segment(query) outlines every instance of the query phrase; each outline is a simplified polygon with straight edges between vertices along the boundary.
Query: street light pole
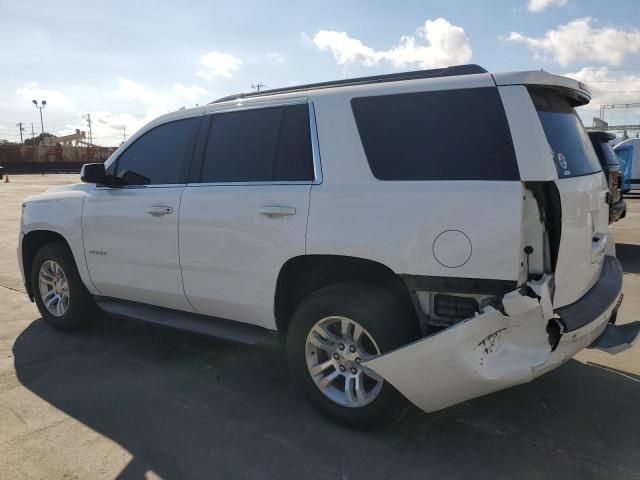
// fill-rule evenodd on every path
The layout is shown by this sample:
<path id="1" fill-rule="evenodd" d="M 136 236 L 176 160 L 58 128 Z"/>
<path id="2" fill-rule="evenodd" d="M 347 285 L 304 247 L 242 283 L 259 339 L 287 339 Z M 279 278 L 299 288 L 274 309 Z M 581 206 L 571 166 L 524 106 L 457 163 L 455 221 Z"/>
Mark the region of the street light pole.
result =
<path id="1" fill-rule="evenodd" d="M 42 110 L 45 108 L 46 104 L 46 100 L 42 100 L 41 102 L 41 106 L 39 106 L 37 100 L 32 100 L 32 102 L 40 112 L 41 124 L 41 132 L 42 134 L 41 143 L 44 142 L 44 134 L 43 117 Z"/>

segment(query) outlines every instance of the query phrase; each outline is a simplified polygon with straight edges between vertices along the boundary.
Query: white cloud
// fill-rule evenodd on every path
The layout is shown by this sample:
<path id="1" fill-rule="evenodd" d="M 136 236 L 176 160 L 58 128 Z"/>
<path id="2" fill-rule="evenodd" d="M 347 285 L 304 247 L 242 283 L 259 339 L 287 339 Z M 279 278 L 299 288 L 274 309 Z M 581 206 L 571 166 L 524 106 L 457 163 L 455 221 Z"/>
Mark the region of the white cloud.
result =
<path id="1" fill-rule="evenodd" d="M 190 105 L 194 103 L 199 99 L 205 100 L 212 96 L 205 88 L 195 84 L 187 85 L 180 82 L 174 84 L 172 88 L 151 88 L 129 79 L 123 78 L 117 78 L 117 88 L 110 92 L 113 96 L 130 101 L 136 101 L 143 105 L 146 109 L 156 109 L 162 113 L 179 108 L 185 104 Z"/>
<path id="2" fill-rule="evenodd" d="M 38 118 L 37 113 L 31 104 L 32 99 L 48 101 L 45 113 L 45 129 L 51 133 L 60 136 L 72 133 L 77 129 L 84 131 L 89 135 L 85 114 L 90 112 L 94 143 L 105 146 L 118 145 L 122 142 L 124 131 L 128 137 L 148 122 L 163 114 L 177 110 L 183 106 L 190 107 L 197 103 L 207 103 L 214 95 L 200 85 L 179 83 L 157 87 L 148 86 L 127 78 L 120 77 L 116 79 L 111 89 L 107 89 L 108 98 L 98 97 L 105 92 L 96 92 L 90 89 L 92 95 L 77 96 L 72 98 L 56 90 L 41 88 L 33 81 L 16 89 L 16 104 L 11 106 L 19 112 L 27 112 L 33 118 Z M 91 106 L 109 103 L 111 110 L 93 110 Z M 17 129 L 11 129 L 11 135 L 4 136 L 16 137 Z"/>
<path id="3" fill-rule="evenodd" d="M 242 63 L 242 60 L 232 55 L 216 51 L 212 51 L 200 57 L 200 64 L 202 65 L 203 69 L 197 72 L 198 76 L 207 80 L 208 80 L 216 76 L 221 76 L 229 79 Z"/>
<path id="4" fill-rule="evenodd" d="M 156 94 L 146 87 L 132 80 L 124 78 L 117 78 L 118 88 L 112 92 L 115 96 L 131 100 L 138 100 L 144 103 L 153 103 L 156 99 Z"/>
<path id="5" fill-rule="evenodd" d="M 68 96 L 56 90 L 43 88 L 39 86 L 37 82 L 27 82 L 24 86 L 17 89 L 16 92 L 19 96 L 28 101 L 37 100 L 39 103 L 42 99 L 46 101 L 49 108 L 54 108 L 65 111 L 76 111 L 77 109 L 75 102 Z"/>
<path id="6" fill-rule="evenodd" d="M 387 50 L 376 50 L 366 45 L 360 40 L 352 38 L 345 32 L 322 30 L 316 33 L 313 39 L 314 44 L 321 50 L 331 52 L 339 65 L 356 64 L 367 66 L 377 65 L 381 62 L 388 62 L 397 67 L 405 67 L 411 65 L 418 65 L 423 68 L 441 67 L 456 64 L 466 63 L 471 59 L 472 53 L 470 45 L 463 28 L 452 24 L 443 18 L 439 18 L 435 20 L 427 20 L 423 27 L 419 28 L 415 34 L 401 37 L 399 44 Z"/>
<path id="7" fill-rule="evenodd" d="M 366 46 L 359 40 L 351 38 L 344 32 L 320 30 L 314 37 L 313 41 L 318 48 L 324 51 L 328 50 L 332 52 L 338 64 L 343 65 L 351 63 L 360 63 L 367 66 L 375 65 L 380 59 L 376 51 L 371 48 Z"/>
<path id="8" fill-rule="evenodd" d="M 593 19 L 589 17 L 574 20 L 553 30 L 549 30 L 541 37 L 528 37 L 516 32 L 511 32 L 508 41 L 523 43 L 534 52 L 535 56 L 542 59 L 549 57 L 554 61 L 563 66 L 584 62 L 596 62 L 611 65 L 619 65 L 627 55 L 640 52 L 640 30 L 636 29 L 623 30 L 612 27 L 597 28 L 592 26 Z"/>
<path id="9" fill-rule="evenodd" d="M 88 109 L 81 113 L 91 113 L 93 140 L 97 145 L 118 145 L 123 141 L 124 133 L 129 137 L 148 122 L 161 115 L 178 109 L 183 106 L 191 106 L 200 99 L 207 101 L 212 96 L 207 90 L 196 84 L 187 85 L 179 82 L 170 87 L 152 88 L 126 78 L 116 78 L 117 87 L 109 92 L 125 110 L 124 114 L 105 110 L 95 111 Z M 72 133 L 77 129 L 87 132 L 88 140 L 88 128 L 85 120 L 79 114 L 77 120 L 55 125 L 51 130 L 58 136 Z"/>
<path id="10" fill-rule="evenodd" d="M 194 103 L 200 98 L 207 97 L 211 96 L 209 92 L 201 86 L 193 84 L 191 86 L 187 86 L 179 82 L 174 85 L 173 90 L 179 97 L 184 99 L 190 103 Z"/>
<path id="11" fill-rule="evenodd" d="M 157 115 L 147 113 L 146 115 L 142 116 L 126 113 L 115 113 L 108 111 L 97 111 L 92 113 L 94 137 L 102 138 L 102 143 L 108 142 L 119 143 L 125 134 L 130 136 L 151 120 Z"/>
<path id="12" fill-rule="evenodd" d="M 532 12 L 538 13 L 542 11 L 548 7 L 553 5 L 558 6 L 565 6 L 568 2 L 568 0 L 529 0 L 528 9 Z"/>
<path id="13" fill-rule="evenodd" d="M 640 75 L 626 74 L 619 72 L 613 71 L 606 67 L 597 68 L 591 67 L 585 67 L 578 71 L 562 74 L 587 84 L 592 96 L 591 102 L 586 106 L 580 108 L 593 116 L 597 115 L 601 104 L 632 103 L 637 100 L 640 89 Z M 612 114 L 610 110 L 608 114 Z"/>

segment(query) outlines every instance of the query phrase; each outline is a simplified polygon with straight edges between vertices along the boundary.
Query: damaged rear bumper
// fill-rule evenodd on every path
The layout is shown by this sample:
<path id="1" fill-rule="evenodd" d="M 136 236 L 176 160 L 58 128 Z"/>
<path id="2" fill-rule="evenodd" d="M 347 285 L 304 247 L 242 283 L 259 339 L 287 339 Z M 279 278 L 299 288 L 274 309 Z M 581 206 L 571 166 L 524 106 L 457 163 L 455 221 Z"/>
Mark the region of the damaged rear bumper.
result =
<path id="1" fill-rule="evenodd" d="M 590 313 L 590 321 L 571 331 L 566 331 L 551 304 L 549 277 L 545 276 L 538 282 L 528 283 L 537 297 L 523 296 L 519 290 L 506 294 L 503 299 L 503 311 L 488 306 L 473 317 L 462 321 L 440 332 L 385 354 L 363 364 L 383 377 L 422 410 L 429 412 L 528 381 L 557 367 L 591 344 L 603 334 L 621 298 L 621 282 L 605 306 L 599 303 L 601 308 Z M 551 335 L 547 329 L 550 324 L 560 326 L 561 337 Z M 618 275 L 617 269 L 604 270 L 602 275 Z M 597 294 L 591 291 L 582 298 Z"/>

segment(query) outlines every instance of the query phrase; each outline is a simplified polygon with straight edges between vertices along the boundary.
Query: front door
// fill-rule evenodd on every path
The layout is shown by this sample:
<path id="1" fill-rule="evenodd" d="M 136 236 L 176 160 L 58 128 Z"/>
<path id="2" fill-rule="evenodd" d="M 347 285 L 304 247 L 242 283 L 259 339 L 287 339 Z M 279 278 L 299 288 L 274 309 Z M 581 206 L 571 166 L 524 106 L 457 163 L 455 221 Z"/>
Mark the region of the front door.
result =
<path id="1" fill-rule="evenodd" d="M 182 310 L 193 310 L 184 294 L 179 262 L 178 243 L 178 216 L 193 144 L 200 121 L 198 117 L 166 123 L 148 130 L 136 139 L 115 161 L 108 169 L 116 177 L 115 186 L 96 186 L 85 201 L 82 220 L 85 254 L 92 282 L 102 295 Z"/>

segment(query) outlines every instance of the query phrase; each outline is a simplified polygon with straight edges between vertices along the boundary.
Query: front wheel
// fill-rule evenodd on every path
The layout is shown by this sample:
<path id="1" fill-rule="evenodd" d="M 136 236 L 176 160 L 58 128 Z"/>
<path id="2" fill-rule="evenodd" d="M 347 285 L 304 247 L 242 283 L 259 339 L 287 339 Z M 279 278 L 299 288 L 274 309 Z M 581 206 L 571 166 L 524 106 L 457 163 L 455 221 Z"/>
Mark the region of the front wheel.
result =
<path id="1" fill-rule="evenodd" d="M 56 242 L 47 244 L 41 247 L 36 254 L 32 265 L 31 280 L 32 289 L 36 304 L 44 320 L 55 328 L 63 330 L 75 330 L 88 325 L 95 316 L 96 310 L 93 298 L 83 284 L 71 253 L 64 244 Z"/>
<path id="2" fill-rule="evenodd" d="M 414 315 L 393 293 L 373 285 L 356 282 L 349 282 L 329 286 L 310 295 L 297 308 L 291 320 L 287 338 L 287 351 L 290 368 L 296 380 L 313 405 L 324 414 L 342 423 L 362 428 L 376 427 L 393 422 L 402 416 L 409 404 L 397 390 L 377 374 L 363 365 L 366 361 L 398 347 L 405 345 L 418 338 L 418 330 Z"/>

